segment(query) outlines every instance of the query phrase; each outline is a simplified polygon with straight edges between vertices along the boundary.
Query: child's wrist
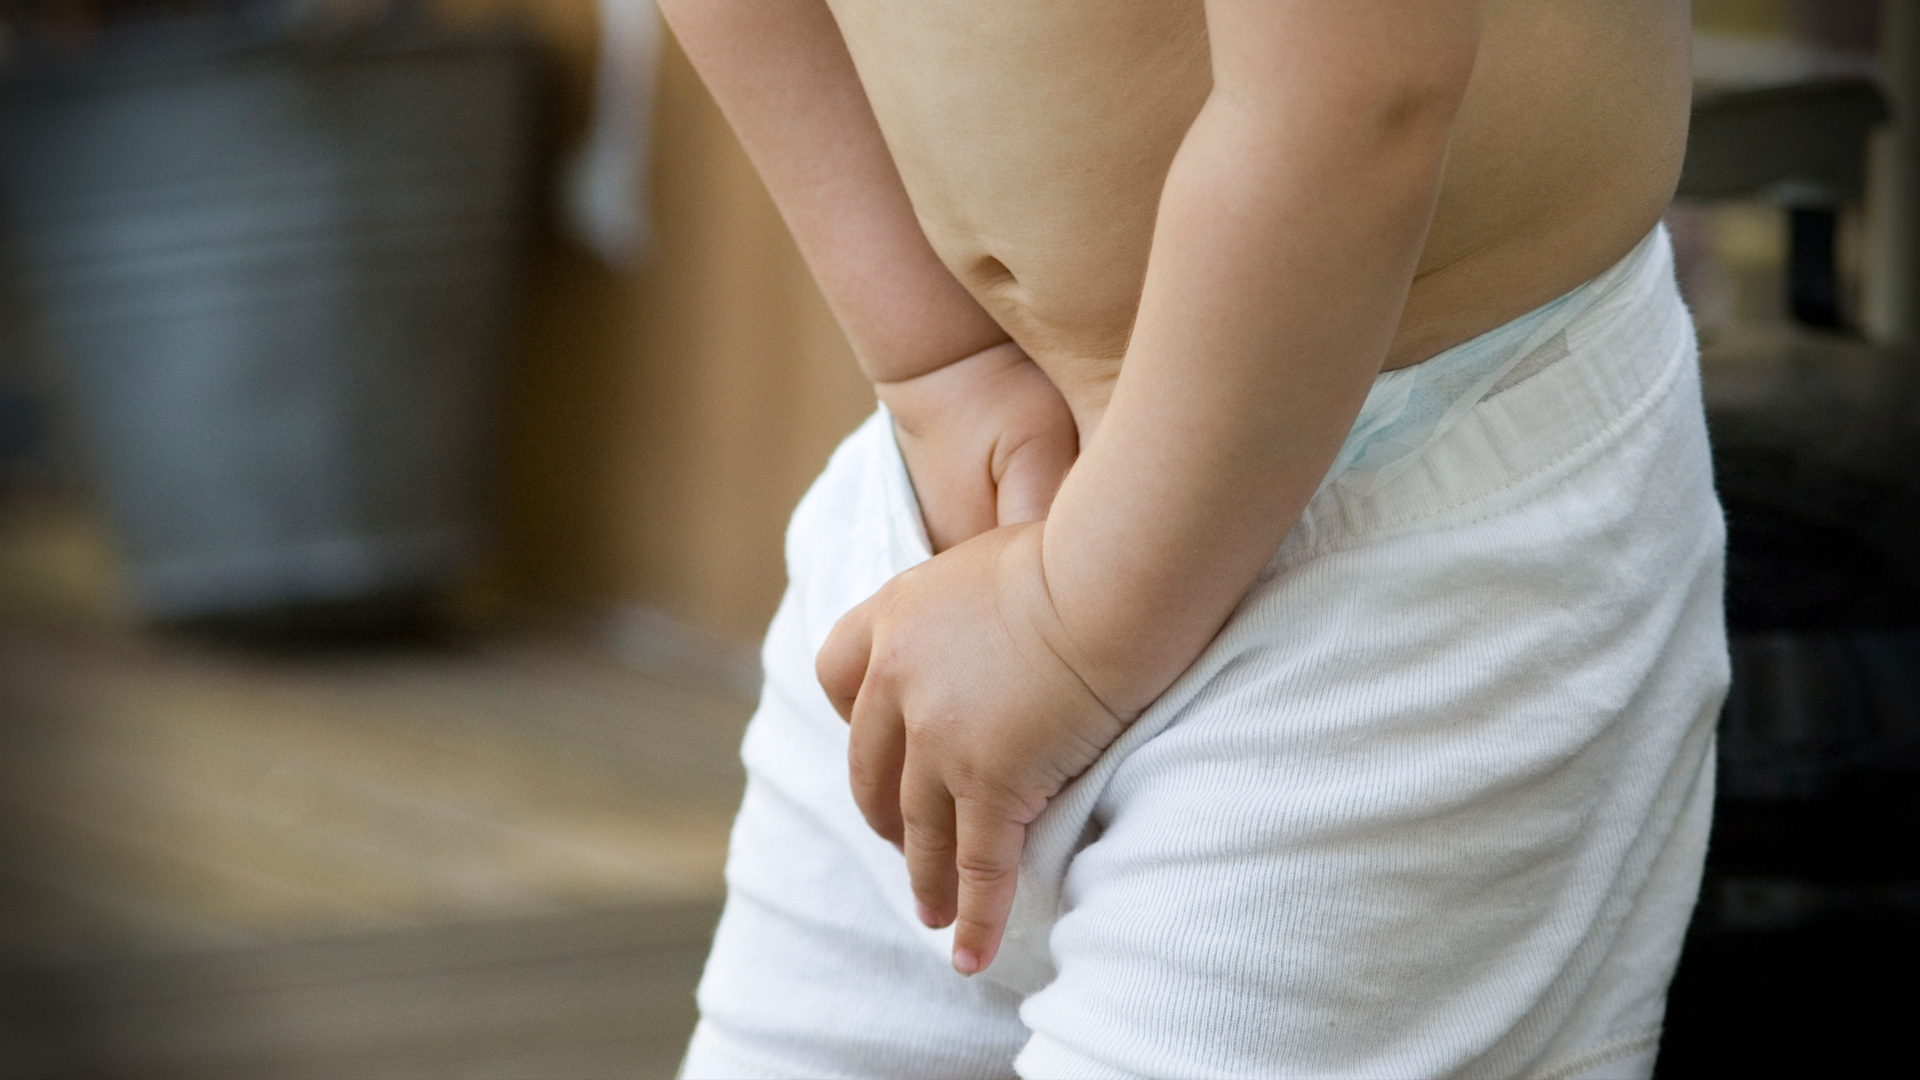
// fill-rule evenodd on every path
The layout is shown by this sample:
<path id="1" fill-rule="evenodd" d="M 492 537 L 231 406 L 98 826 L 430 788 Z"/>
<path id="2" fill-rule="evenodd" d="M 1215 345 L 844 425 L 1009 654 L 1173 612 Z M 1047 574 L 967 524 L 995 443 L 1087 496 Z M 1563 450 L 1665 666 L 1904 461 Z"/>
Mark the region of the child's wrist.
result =
<path id="1" fill-rule="evenodd" d="M 1087 689 L 1120 723 L 1130 723 L 1151 703 L 1170 680 L 1159 680 L 1153 671 L 1134 662 L 1141 633 L 1115 635 L 1108 627 L 1086 625 L 1072 617 L 1072 607 L 1062 607 L 1048 580 L 1044 554 L 1047 530 L 1045 521 L 1018 527 L 1026 531 L 1016 543 L 1021 550 L 1021 573 L 1030 575 L 1029 584 L 1022 592 L 1027 602 L 1026 620 L 1060 662 L 1070 669 Z"/>
<path id="2" fill-rule="evenodd" d="M 908 436 L 920 435 L 943 420 L 965 413 L 991 395 L 997 377 L 1004 369 L 1030 362 L 1016 344 L 1006 341 L 911 376 L 890 381 L 874 381 L 876 396 L 894 417 L 897 426 Z"/>
<path id="3" fill-rule="evenodd" d="M 1061 550 L 1074 553 L 1073 539 L 1059 537 L 1058 520 L 1040 523 L 1036 539 L 1036 560 L 1046 599 L 1051 641 L 1057 653 L 1109 709 L 1128 722 L 1137 717 L 1182 674 L 1205 647 L 1212 634 L 1198 640 L 1175 629 L 1183 620 L 1175 617 L 1116 617 L 1127 610 L 1143 616 L 1137 603 L 1113 604 L 1110 591 L 1127 587 L 1109 575 L 1096 575 L 1105 594 L 1089 597 L 1075 593 L 1075 581 L 1084 584 L 1090 579 L 1084 572 L 1050 577 L 1048 551 L 1055 543 L 1068 545 Z"/>
<path id="4" fill-rule="evenodd" d="M 882 396 L 890 392 L 908 391 L 924 381 L 976 361 L 995 357 L 1004 350 L 1010 350 L 1022 360 L 1026 355 L 1009 339 L 1003 338 L 971 352 L 947 357 L 932 363 L 905 364 L 862 355 L 857 358 L 862 372 Z"/>

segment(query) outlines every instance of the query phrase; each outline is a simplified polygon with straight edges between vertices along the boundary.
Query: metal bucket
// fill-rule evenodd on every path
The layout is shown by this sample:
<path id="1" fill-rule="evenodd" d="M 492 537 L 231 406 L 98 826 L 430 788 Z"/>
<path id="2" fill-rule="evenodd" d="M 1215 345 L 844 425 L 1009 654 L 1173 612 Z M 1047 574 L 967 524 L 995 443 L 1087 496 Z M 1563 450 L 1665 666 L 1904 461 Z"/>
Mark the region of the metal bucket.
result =
<path id="1" fill-rule="evenodd" d="M 418 36 L 319 47 L 285 41 L 160 49 L 158 55 L 103 57 L 23 76 L 0 92 L 0 190 L 11 247 L 55 334 L 143 614 L 160 621 L 430 590 L 461 570 L 482 539 L 495 380 L 511 335 L 515 270 L 527 215 L 534 78 L 527 51 L 509 39 L 438 41 Z"/>

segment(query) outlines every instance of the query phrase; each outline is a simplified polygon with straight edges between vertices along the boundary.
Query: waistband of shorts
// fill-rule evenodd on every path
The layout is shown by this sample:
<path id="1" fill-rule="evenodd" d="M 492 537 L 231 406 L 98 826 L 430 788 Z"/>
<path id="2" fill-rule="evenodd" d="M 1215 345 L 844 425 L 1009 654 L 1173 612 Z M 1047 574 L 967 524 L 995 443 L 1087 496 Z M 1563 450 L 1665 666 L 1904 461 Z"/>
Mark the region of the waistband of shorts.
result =
<path id="1" fill-rule="evenodd" d="M 1612 267 L 1548 303 L 1417 364 L 1379 374 L 1321 486 L 1336 484 L 1361 493 L 1376 489 L 1410 467 L 1477 403 L 1565 354 L 1565 330 L 1624 286 L 1630 285 L 1658 261 L 1665 230 L 1657 227 Z"/>
<path id="2" fill-rule="evenodd" d="M 1499 505 L 1517 501 L 1612 444 L 1672 392 L 1684 376 L 1697 377 L 1698 350 L 1692 320 L 1678 292 L 1670 239 L 1662 227 L 1650 239 L 1652 248 L 1564 328 L 1549 345 L 1551 361 L 1517 381 L 1506 380 L 1475 405 L 1403 472 L 1370 491 L 1329 484 L 1311 501 L 1269 568 L 1269 573 L 1326 552 L 1497 512 Z"/>
<path id="3" fill-rule="evenodd" d="M 1697 374 L 1697 344 L 1693 323 L 1678 291 L 1670 239 L 1663 228 L 1655 230 L 1647 257 L 1635 259 L 1631 273 L 1614 281 L 1537 353 L 1543 365 L 1520 360 L 1519 368 L 1464 414 L 1408 468 L 1379 487 L 1358 491 L 1329 483 L 1311 501 L 1261 577 L 1325 553 L 1420 529 L 1489 514 L 1602 450 L 1667 396 L 1685 374 Z M 883 404 L 849 443 L 865 441 L 882 457 L 873 494 L 887 522 L 873 556 L 882 580 L 931 556 L 919 506 L 894 435 L 891 417 Z"/>

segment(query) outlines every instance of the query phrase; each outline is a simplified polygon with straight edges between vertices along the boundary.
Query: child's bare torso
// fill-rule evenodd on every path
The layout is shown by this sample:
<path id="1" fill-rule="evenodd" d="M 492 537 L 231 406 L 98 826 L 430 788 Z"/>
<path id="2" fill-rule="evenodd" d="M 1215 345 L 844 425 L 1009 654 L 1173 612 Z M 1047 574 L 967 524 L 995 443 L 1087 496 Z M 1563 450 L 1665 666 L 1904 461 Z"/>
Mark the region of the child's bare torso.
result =
<path id="1" fill-rule="evenodd" d="M 1139 302 L 1161 187 L 1175 151 L 1211 88 L 1202 0 L 829 0 L 926 234 L 944 262 L 1066 395 L 1083 426 L 1105 409 Z M 1455 125 L 1440 201 L 1386 367 L 1411 365 L 1530 310 L 1590 278 L 1624 256 L 1656 222 L 1671 195 L 1685 143 L 1690 91 L 1687 0 L 1491 0 L 1473 78 Z"/>

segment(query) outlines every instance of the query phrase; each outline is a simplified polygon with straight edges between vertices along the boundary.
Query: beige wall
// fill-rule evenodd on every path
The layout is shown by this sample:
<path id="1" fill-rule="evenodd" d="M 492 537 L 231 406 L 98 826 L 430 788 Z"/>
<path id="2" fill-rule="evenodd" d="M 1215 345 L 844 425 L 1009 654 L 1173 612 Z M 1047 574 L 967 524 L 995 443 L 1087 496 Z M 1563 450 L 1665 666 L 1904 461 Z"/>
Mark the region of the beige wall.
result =
<path id="1" fill-rule="evenodd" d="M 833 447 L 872 407 L 872 397 L 769 199 L 698 78 L 669 37 L 663 51 L 658 87 L 653 187 L 657 243 L 649 264 L 629 274 L 610 271 L 549 230 L 538 246 L 521 364 L 515 376 L 505 467 L 503 579 L 512 598 L 538 606 L 655 608 L 711 633 L 746 642 L 759 637 L 785 583 L 779 550 L 786 517 Z M 590 0 L 441 0 L 459 12 L 480 14 L 523 7 L 558 61 L 555 119 L 562 145 L 577 136 L 585 111 L 596 32 Z"/>
<path id="2" fill-rule="evenodd" d="M 1784 32 L 1789 23 L 1788 0 L 1692 0 L 1695 27 L 1727 33 L 1768 34 Z"/>

